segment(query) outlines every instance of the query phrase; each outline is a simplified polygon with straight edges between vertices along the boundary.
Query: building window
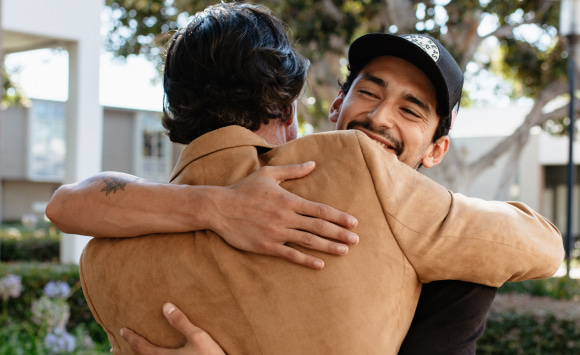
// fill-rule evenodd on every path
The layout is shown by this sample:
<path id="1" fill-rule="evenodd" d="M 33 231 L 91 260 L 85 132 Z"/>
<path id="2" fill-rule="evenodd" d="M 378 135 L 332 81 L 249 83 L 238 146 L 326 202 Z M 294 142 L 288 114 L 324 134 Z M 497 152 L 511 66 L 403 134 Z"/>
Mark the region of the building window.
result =
<path id="1" fill-rule="evenodd" d="M 65 155 L 66 150 L 65 135 L 65 103 L 39 100 L 35 100 L 30 109 L 29 124 L 29 144 L 28 174 L 30 179 L 35 180 L 42 180 L 59 181 L 64 179 Z"/>
<path id="2" fill-rule="evenodd" d="M 160 114 L 151 112 L 141 112 L 139 116 L 140 122 L 140 153 L 138 171 L 138 175 L 149 180 L 159 182 L 168 182 L 171 171 L 169 150 L 170 144 L 168 137 L 164 134 L 164 130 L 161 123 Z"/>

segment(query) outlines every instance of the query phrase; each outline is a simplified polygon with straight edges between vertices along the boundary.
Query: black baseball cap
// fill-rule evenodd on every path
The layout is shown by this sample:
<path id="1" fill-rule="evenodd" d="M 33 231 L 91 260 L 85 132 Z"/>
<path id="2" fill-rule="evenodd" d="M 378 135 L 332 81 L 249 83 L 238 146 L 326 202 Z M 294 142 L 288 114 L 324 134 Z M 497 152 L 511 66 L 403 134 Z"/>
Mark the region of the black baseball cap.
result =
<path id="1" fill-rule="evenodd" d="M 395 35 L 383 33 L 371 33 L 360 37 L 351 44 L 348 54 L 349 63 L 351 72 L 359 71 L 374 58 L 387 55 L 401 58 L 413 64 L 426 74 L 436 88 L 438 109 L 449 114 L 449 118 L 446 129 L 451 128 L 457 114 L 461 97 L 463 82 L 463 73 L 450 53 L 433 37 L 423 34 L 413 34 Z"/>

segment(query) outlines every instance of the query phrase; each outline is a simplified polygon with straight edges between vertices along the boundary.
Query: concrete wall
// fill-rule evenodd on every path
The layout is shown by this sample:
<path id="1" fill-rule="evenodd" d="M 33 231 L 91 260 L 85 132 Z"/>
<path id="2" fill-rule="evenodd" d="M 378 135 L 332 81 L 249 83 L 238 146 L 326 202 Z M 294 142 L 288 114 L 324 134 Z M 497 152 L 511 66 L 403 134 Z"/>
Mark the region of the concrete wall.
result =
<path id="1" fill-rule="evenodd" d="M 12 107 L 3 111 L 0 117 L 0 187 L 6 188 L 6 195 L 2 199 L 0 205 L 6 213 L 2 220 L 7 221 L 19 220 L 23 214 L 34 212 L 32 206 L 36 203 L 41 202 L 46 203 L 56 188 L 65 181 L 32 181 L 27 170 L 29 158 L 28 153 L 30 145 L 30 138 L 28 134 L 32 108 Z M 141 111 L 120 108 L 106 107 L 103 110 L 103 134 L 102 151 L 103 161 L 102 171 L 118 171 L 136 175 L 136 162 L 139 158 L 141 146 L 136 143 L 139 133 L 138 117 Z M 170 147 L 170 166 L 174 166 L 181 152 L 181 146 L 173 144 Z M 51 104 L 66 106 L 65 102 L 51 102 Z M 33 105 L 44 100 L 32 100 Z M 162 181 L 168 181 L 169 175 Z M 40 211 L 38 217 L 43 217 Z"/>
<path id="2" fill-rule="evenodd" d="M 36 182 L 17 180 L 19 181 L 4 180 L 2 183 L 4 192 L 2 202 L 5 221 L 20 221 L 22 215 L 33 213 L 41 220 L 44 215 L 42 208 L 47 203 L 54 192 L 61 184 L 55 183 Z"/>
<path id="3" fill-rule="evenodd" d="M 100 13 L 105 1 L 99 0 L 49 0 L 2 0 L 2 26 L 7 30 L 28 34 L 40 35 L 67 40 L 76 41 L 87 37 L 86 32 L 81 29 L 91 26 L 100 26 Z M 94 13 L 99 15 L 93 16 L 87 16 L 87 13 Z"/>
<path id="4" fill-rule="evenodd" d="M 12 179 L 21 178 L 25 178 L 27 174 L 27 145 L 28 139 L 27 135 L 28 129 L 27 125 L 28 121 L 28 110 L 24 108 L 16 108 L 2 111 L 0 118 L 0 141 L 2 145 L 2 149 L 0 149 L 0 166 L 1 178 L 8 178 Z"/>
<path id="5" fill-rule="evenodd" d="M 529 143 L 524 147 L 518 166 L 518 170 L 510 198 L 510 200 L 515 200 L 523 202 L 527 204 L 535 210 L 540 210 L 542 202 L 543 176 L 543 169 L 539 162 L 540 139 L 539 135 L 535 134 L 530 137 Z M 513 163 L 509 160 L 509 152 L 507 152 L 497 160 L 494 165 L 487 169 L 475 180 L 467 194 L 468 196 L 475 197 L 487 200 L 495 200 L 496 196 L 502 176 L 507 164 Z M 485 136 L 478 137 L 452 138 L 453 143 L 459 151 L 462 156 L 469 162 L 476 161 L 505 137 L 501 136 Z M 424 169 L 425 174 L 429 177 L 429 169 Z"/>
<path id="6" fill-rule="evenodd" d="M 539 165 L 539 159 L 540 143 L 539 134 L 533 134 L 523 151 L 519 163 L 518 172 L 519 196 L 518 200 L 527 204 L 536 211 L 541 211 L 544 203 L 542 193 L 545 183 L 543 166 Z"/>
<path id="7" fill-rule="evenodd" d="M 117 171 L 134 174 L 133 167 L 133 162 L 135 155 L 134 141 L 135 137 L 135 113 L 128 111 L 105 110 L 104 118 L 103 137 L 103 171 Z"/>

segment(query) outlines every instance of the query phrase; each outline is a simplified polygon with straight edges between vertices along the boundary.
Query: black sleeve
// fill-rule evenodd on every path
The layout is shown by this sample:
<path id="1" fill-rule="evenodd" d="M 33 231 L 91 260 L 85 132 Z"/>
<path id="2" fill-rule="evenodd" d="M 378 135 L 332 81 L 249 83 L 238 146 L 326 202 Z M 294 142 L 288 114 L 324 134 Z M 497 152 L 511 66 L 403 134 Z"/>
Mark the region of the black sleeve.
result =
<path id="1" fill-rule="evenodd" d="M 412 324 L 399 352 L 400 355 L 423 354 L 468 355 L 475 354 L 476 342 L 481 336 L 485 328 L 486 317 L 497 290 L 497 288 L 472 283 L 457 281 L 437 281 L 423 285 L 418 305 Z"/>

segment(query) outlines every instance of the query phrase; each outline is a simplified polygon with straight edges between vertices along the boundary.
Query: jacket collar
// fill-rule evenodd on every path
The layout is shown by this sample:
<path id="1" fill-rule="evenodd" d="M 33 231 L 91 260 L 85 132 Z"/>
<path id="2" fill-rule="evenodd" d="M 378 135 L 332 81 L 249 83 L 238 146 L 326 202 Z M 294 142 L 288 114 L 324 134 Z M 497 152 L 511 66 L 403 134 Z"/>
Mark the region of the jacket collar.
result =
<path id="1" fill-rule="evenodd" d="M 205 134 L 191 142 L 183 151 L 171 175 L 170 181 L 174 180 L 188 164 L 202 157 L 224 149 L 242 146 L 253 146 L 262 147 L 270 149 L 276 147 L 268 143 L 261 137 L 249 130 L 243 127 L 235 125 L 230 125 Z"/>

